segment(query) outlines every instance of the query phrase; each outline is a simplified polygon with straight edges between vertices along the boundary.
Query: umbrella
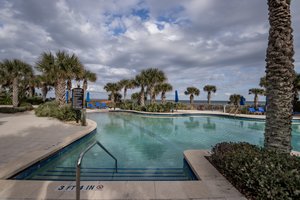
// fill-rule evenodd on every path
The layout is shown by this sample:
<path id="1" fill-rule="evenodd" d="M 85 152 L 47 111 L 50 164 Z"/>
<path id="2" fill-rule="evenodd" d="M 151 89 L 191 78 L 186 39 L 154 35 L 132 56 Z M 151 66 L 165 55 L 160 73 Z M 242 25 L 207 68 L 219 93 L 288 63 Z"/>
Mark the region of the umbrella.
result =
<path id="1" fill-rule="evenodd" d="M 242 96 L 241 95 L 240 101 L 240 105 L 245 105 L 245 103 L 246 99 Z"/>
<path id="2" fill-rule="evenodd" d="M 86 102 L 90 102 L 90 93 L 88 92 L 87 91 Z"/>
<path id="3" fill-rule="evenodd" d="M 175 103 L 178 103 L 179 101 L 178 94 L 177 90 L 175 90 Z"/>
<path id="4" fill-rule="evenodd" d="M 69 91 L 66 91 L 66 103 L 68 103 L 69 95 Z"/>

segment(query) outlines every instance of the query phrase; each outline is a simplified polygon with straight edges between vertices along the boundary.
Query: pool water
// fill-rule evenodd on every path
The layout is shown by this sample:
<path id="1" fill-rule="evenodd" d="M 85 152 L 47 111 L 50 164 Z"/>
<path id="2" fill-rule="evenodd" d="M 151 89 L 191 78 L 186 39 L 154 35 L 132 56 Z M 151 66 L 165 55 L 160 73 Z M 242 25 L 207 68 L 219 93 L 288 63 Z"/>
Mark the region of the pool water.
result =
<path id="1" fill-rule="evenodd" d="M 89 137 L 66 152 L 35 170 L 16 177 L 18 179 L 59 180 L 74 180 L 76 163 L 78 156 L 86 147 L 91 141 L 98 140 L 118 159 L 118 166 L 119 172 L 116 174 L 114 170 L 114 160 L 105 153 L 102 149 L 95 146 L 84 156 L 82 167 L 82 180 L 189 180 L 195 178 L 184 161 L 183 156 L 183 151 L 190 149 L 209 149 L 217 143 L 227 141 L 237 142 L 243 141 L 262 146 L 264 141 L 263 133 L 265 124 L 264 121 L 244 120 L 236 118 L 231 118 L 216 116 L 162 117 L 132 114 L 119 112 L 117 113 L 91 113 L 87 117 L 97 122 L 97 133 Z M 292 144 L 294 150 L 300 151 L 300 124 L 293 123 Z"/>

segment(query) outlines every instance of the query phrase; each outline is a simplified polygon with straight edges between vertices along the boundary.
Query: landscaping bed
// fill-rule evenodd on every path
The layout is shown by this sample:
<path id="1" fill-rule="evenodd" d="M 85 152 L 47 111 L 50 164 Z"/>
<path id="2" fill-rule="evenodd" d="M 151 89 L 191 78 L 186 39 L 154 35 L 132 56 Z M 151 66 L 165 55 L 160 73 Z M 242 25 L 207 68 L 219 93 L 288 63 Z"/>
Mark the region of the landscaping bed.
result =
<path id="1" fill-rule="evenodd" d="M 275 200 L 289 199 L 293 200 L 296 199 L 300 199 L 300 158 L 298 157 L 266 150 L 257 146 L 246 143 L 220 143 L 212 148 L 212 155 L 208 159 L 235 187 L 249 199 L 260 199 L 264 200 L 269 199 Z"/>

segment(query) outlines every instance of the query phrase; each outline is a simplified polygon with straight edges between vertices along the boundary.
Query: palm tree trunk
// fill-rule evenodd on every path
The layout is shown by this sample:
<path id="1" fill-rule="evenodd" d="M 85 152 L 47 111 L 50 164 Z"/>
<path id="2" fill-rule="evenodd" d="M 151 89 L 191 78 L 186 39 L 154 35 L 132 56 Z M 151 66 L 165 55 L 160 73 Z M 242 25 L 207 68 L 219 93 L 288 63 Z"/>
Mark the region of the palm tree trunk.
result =
<path id="1" fill-rule="evenodd" d="M 84 92 L 83 99 L 83 104 L 85 108 L 87 105 L 86 101 L 87 89 L 88 85 L 87 87 L 87 81 L 88 80 L 84 79 L 82 87 Z"/>
<path id="2" fill-rule="evenodd" d="M 127 87 L 124 87 L 124 102 L 125 102 L 127 94 Z"/>
<path id="3" fill-rule="evenodd" d="M 67 98 L 68 103 L 69 103 L 71 99 L 71 95 L 72 83 L 70 79 L 68 79 L 67 82 L 67 90 L 69 95 L 68 96 L 68 100 Z"/>
<path id="4" fill-rule="evenodd" d="M 211 101 L 211 93 L 212 92 L 208 91 L 207 100 L 208 98 L 208 105 L 210 105 Z"/>
<path id="5" fill-rule="evenodd" d="M 19 102 L 18 98 L 19 92 L 18 83 L 18 79 L 16 76 L 13 80 L 13 107 L 18 107 Z"/>
<path id="6" fill-rule="evenodd" d="M 150 92 L 150 100 L 151 104 L 155 103 L 155 95 L 154 92 L 155 94 L 154 89 L 155 89 L 152 85 L 149 90 Z"/>
<path id="7" fill-rule="evenodd" d="M 256 110 L 258 107 L 258 94 L 254 94 L 254 106 Z"/>
<path id="8" fill-rule="evenodd" d="M 190 104 L 192 105 L 193 104 L 194 96 L 192 93 L 190 96 Z"/>
<path id="9" fill-rule="evenodd" d="M 293 59 L 294 52 L 293 47 L 293 40 L 291 24 L 290 5 L 290 0 L 282 0 L 278 1 L 272 0 L 268 0 L 269 12 L 269 24 L 270 22 L 269 38 L 266 61 L 266 74 L 267 86 L 266 91 L 268 102 L 268 106 L 266 114 L 265 139 L 264 143 L 266 148 L 269 149 L 277 150 L 283 153 L 289 153 L 291 150 L 291 132 L 292 110 L 292 104 L 294 93 L 293 82 L 295 78 Z"/>
<path id="10" fill-rule="evenodd" d="M 47 85 L 43 85 L 41 89 L 43 102 L 47 101 L 46 100 L 46 97 L 48 92 L 48 88 Z"/>
<path id="11" fill-rule="evenodd" d="M 56 84 L 55 90 L 56 100 L 58 102 L 59 106 L 60 107 L 64 106 L 66 102 L 65 100 L 66 84 L 65 80 L 61 78 L 59 79 L 58 80 Z"/>
<path id="12" fill-rule="evenodd" d="M 161 96 L 161 100 L 163 104 L 164 104 L 166 100 L 166 96 L 164 91 L 162 91 Z"/>
<path id="13" fill-rule="evenodd" d="M 145 106 L 145 97 L 144 86 L 141 86 L 140 96 L 139 99 L 139 103 L 141 106 Z"/>

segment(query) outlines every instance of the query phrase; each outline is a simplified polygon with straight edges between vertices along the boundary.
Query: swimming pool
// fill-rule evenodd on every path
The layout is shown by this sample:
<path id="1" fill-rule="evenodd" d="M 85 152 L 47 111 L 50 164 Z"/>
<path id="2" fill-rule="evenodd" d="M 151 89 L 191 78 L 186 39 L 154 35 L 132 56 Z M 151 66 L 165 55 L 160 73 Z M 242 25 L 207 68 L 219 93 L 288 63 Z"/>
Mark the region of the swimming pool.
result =
<path id="1" fill-rule="evenodd" d="M 203 116 L 205 115 L 194 116 L 160 117 L 117 112 L 119 113 L 92 113 L 87 116 L 98 124 L 96 133 L 84 139 L 61 155 L 54 158 L 49 162 L 42 164 L 34 170 L 30 170 L 15 177 L 16 179 L 59 180 L 74 180 L 75 174 L 75 167 L 78 156 L 91 141 L 96 140 L 100 141 L 118 160 L 118 174 L 114 174 L 114 162 L 102 149 L 95 147 L 90 150 L 86 155 L 83 161 L 82 168 L 82 180 L 188 180 L 196 178 L 190 172 L 187 165 L 183 159 L 183 151 L 189 149 L 209 149 L 217 143 L 224 141 L 230 141 L 234 142 L 243 141 L 258 145 L 263 145 L 264 121 L 260 121 L 214 116 Z M 294 122 L 292 144 L 294 150 L 300 151 L 300 124 Z"/>

